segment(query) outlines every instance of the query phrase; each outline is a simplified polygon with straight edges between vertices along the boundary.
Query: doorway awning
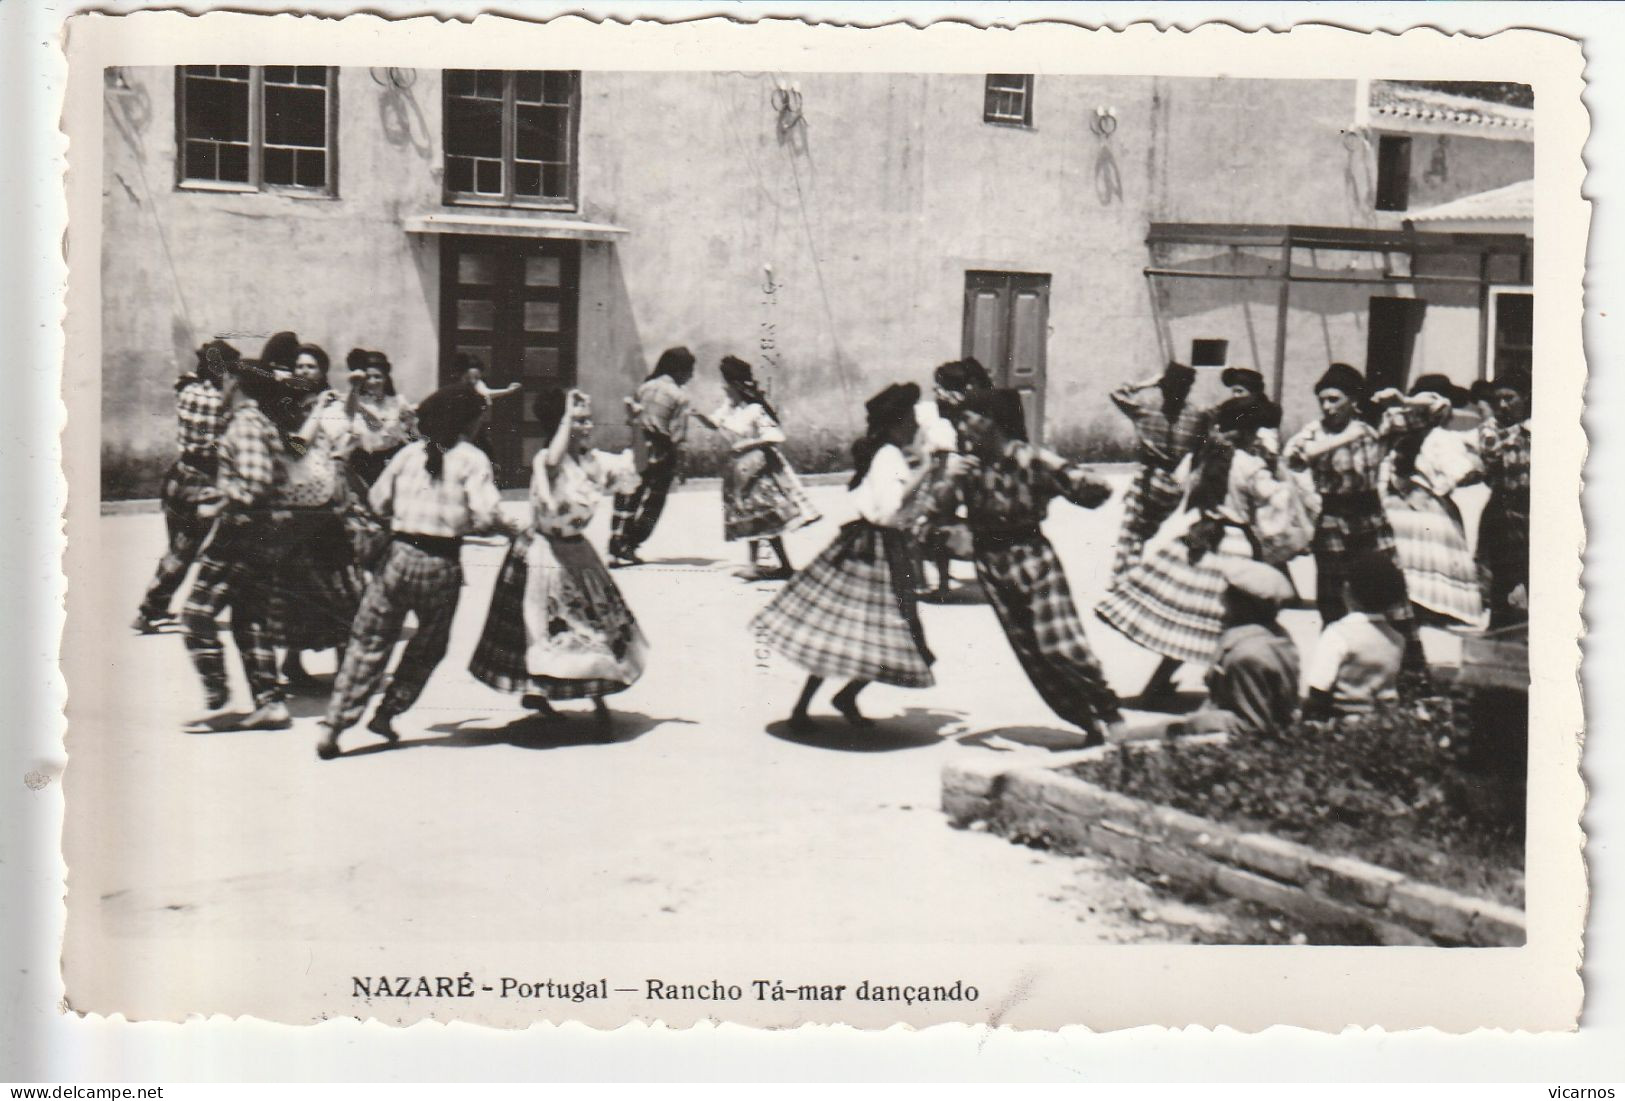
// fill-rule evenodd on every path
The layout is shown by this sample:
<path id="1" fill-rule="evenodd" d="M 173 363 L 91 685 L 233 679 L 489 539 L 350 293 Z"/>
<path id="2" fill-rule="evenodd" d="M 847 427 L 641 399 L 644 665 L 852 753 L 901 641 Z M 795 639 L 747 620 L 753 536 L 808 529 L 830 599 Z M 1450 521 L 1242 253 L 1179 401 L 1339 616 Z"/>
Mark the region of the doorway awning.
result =
<path id="1" fill-rule="evenodd" d="M 566 216 L 539 214 L 510 215 L 447 211 L 408 216 L 403 223 L 408 233 L 441 235 L 445 234 L 596 241 L 612 241 L 629 233 L 627 228 L 611 224 L 592 222 Z"/>

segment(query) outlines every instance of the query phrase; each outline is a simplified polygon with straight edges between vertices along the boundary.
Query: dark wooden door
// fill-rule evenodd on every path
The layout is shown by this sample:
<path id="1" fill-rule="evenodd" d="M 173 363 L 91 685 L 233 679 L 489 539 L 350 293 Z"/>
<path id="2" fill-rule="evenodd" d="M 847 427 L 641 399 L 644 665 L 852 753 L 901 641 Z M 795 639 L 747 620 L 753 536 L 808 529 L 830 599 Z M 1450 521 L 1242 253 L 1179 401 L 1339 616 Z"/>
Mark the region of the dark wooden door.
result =
<path id="1" fill-rule="evenodd" d="M 1021 393 L 1030 440 L 1042 442 L 1044 415 L 1050 276 L 1046 274 L 974 271 L 966 273 L 966 280 L 962 354 L 975 357 L 987 368 L 997 386 L 1013 388 Z"/>
<path id="2" fill-rule="evenodd" d="M 533 457 L 545 443 L 532 411 L 535 394 L 544 388 L 575 386 L 580 256 L 578 241 L 449 236 L 442 238 L 440 359 L 443 384 L 453 380 L 456 353 L 470 354 L 483 365 L 486 383 L 497 389 L 518 380 L 524 388 L 519 395 L 494 399 L 488 442 L 503 487 L 526 486 Z"/>

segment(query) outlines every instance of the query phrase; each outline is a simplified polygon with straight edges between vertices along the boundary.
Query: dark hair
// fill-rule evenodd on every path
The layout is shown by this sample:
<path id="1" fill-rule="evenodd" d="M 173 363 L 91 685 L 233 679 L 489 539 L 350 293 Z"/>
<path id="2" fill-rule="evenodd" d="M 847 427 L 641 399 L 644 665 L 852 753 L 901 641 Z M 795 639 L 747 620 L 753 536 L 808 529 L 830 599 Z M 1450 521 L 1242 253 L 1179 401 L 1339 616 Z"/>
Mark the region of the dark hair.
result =
<path id="1" fill-rule="evenodd" d="M 1406 587 L 1403 573 L 1388 555 L 1378 552 L 1365 552 L 1355 556 L 1348 566 L 1347 582 L 1350 596 L 1361 611 L 1384 612 L 1406 600 Z"/>
<path id="2" fill-rule="evenodd" d="M 299 356 L 308 355 L 314 358 L 321 373 L 320 390 L 328 389 L 327 375 L 330 368 L 330 358 L 323 348 L 313 343 L 307 343 L 299 345 L 295 358 L 296 363 Z"/>
<path id="3" fill-rule="evenodd" d="M 219 386 L 229 366 L 241 360 L 241 353 L 232 345 L 222 340 L 215 339 L 199 347 L 196 352 L 196 378 L 215 385 Z M 191 377 L 183 376 L 176 384 L 177 391 L 195 380 Z"/>
<path id="4" fill-rule="evenodd" d="M 962 407 L 965 412 L 979 414 L 991 420 L 999 430 L 1012 439 L 1026 441 L 1027 433 L 1020 393 L 1014 389 L 1000 388 L 983 389 L 969 392 Z"/>
<path id="5" fill-rule="evenodd" d="M 424 438 L 427 453 L 425 468 L 431 479 L 438 482 L 443 472 L 444 453 L 456 445 L 460 437 L 472 427 L 484 413 L 486 406 L 483 397 L 466 383 L 459 383 L 436 390 L 417 407 L 419 428 Z"/>
<path id="6" fill-rule="evenodd" d="M 1215 434 L 1207 437 L 1199 445 L 1193 461 L 1195 465 L 1195 482 L 1191 492 L 1189 506 L 1205 513 L 1222 507 L 1227 496 L 1230 469 L 1238 447 L 1230 445 Z"/>
<path id="7" fill-rule="evenodd" d="M 268 369 L 279 366 L 291 369 L 300 349 L 301 344 L 296 334 L 290 331 L 283 331 L 275 334 L 268 339 L 262 350 L 260 363 Z"/>
<path id="8" fill-rule="evenodd" d="M 384 393 L 389 396 L 395 396 L 396 392 L 392 376 L 392 365 L 384 352 L 368 350 L 366 354 L 366 359 L 363 370 L 379 370 L 384 376 Z"/>
<path id="9" fill-rule="evenodd" d="M 966 373 L 967 389 L 993 389 L 993 381 L 989 373 L 982 363 L 973 356 L 968 356 L 959 361 Z"/>
<path id="10" fill-rule="evenodd" d="M 469 370 L 475 369 L 484 370 L 484 364 L 477 358 L 468 352 L 458 352 L 454 355 L 452 363 L 453 371 L 459 378 Z"/>
<path id="11" fill-rule="evenodd" d="M 1495 385 L 1490 381 L 1483 378 L 1472 383 L 1469 390 L 1471 401 L 1493 403 Z"/>
<path id="12" fill-rule="evenodd" d="M 664 376 L 675 379 L 683 373 L 692 376 L 696 361 L 694 355 L 684 345 L 666 349 L 661 355 L 645 381 Z"/>
<path id="13" fill-rule="evenodd" d="M 555 387 L 549 387 L 538 392 L 533 401 L 533 415 L 539 426 L 544 441 L 551 439 L 564 417 L 568 404 L 568 396 L 565 390 Z"/>
<path id="14" fill-rule="evenodd" d="M 913 383 L 890 385 L 866 402 L 866 433 L 852 444 L 851 451 L 854 462 L 854 473 L 848 484 L 848 488 L 856 488 L 866 476 L 878 451 L 889 442 L 887 436 L 906 416 L 911 416 L 921 394 L 919 386 Z"/>
<path id="15" fill-rule="evenodd" d="M 736 389 L 744 400 L 743 404 L 757 404 L 775 420 L 779 420 L 779 415 L 766 398 L 754 377 L 753 369 L 749 363 L 731 355 L 723 357 L 720 366 L 724 380 Z"/>
<path id="16" fill-rule="evenodd" d="M 359 347 L 354 347 L 346 354 L 346 368 L 350 373 L 364 372 L 367 366 L 368 359 L 371 353 L 367 350 Z"/>
<path id="17" fill-rule="evenodd" d="M 933 371 L 933 379 L 936 386 L 945 390 L 957 392 L 969 389 L 969 373 L 963 360 L 944 362 Z"/>

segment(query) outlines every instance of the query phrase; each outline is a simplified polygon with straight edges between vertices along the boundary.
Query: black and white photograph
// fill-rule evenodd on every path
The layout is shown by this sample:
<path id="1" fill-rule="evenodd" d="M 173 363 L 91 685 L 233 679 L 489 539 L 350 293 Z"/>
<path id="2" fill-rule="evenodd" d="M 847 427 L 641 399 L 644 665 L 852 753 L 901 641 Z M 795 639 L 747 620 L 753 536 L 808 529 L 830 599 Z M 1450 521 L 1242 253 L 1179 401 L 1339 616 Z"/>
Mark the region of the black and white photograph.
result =
<path id="1" fill-rule="evenodd" d="M 1421 46 L 1324 28 L 1263 43 L 1222 27 L 1176 40 L 1065 28 L 989 41 L 953 27 L 854 57 L 808 26 L 423 25 L 213 17 L 81 22 L 70 35 L 68 401 L 66 1000 L 74 1009 L 154 1021 L 225 1012 L 296 1024 L 325 1019 L 739 1023 L 1241 1024 L 1565 1027 L 1579 1010 L 1576 952 L 1586 898 L 1578 832 L 1581 273 L 1579 49 L 1536 31 Z M 1300 980 L 1278 1003 L 1250 996 L 1265 971 Z"/>

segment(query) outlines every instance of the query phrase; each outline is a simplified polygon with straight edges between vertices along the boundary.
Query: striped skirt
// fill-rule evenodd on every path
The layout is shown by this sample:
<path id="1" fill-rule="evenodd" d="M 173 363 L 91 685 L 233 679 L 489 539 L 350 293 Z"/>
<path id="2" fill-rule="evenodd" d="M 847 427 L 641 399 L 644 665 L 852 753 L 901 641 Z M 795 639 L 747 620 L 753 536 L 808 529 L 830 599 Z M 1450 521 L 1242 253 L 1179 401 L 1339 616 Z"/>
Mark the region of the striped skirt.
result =
<path id="1" fill-rule="evenodd" d="M 1483 625 L 1485 609 L 1477 568 L 1467 541 L 1463 521 L 1453 501 L 1439 497 L 1420 485 L 1411 485 L 1404 494 L 1385 495 L 1383 505 L 1394 534 L 1399 564 L 1404 573 L 1410 602 L 1425 611 L 1470 626 Z"/>
<path id="2" fill-rule="evenodd" d="M 1125 511 L 1112 564 L 1112 577 L 1117 578 L 1140 561 L 1146 543 L 1154 537 L 1179 503 L 1181 492 L 1171 473 L 1155 466 L 1143 464 L 1130 485 L 1125 498 Z"/>
<path id="3" fill-rule="evenodd" d="M 1199 515 L 1194 510 L 1172 518 L 1146 547 L 1141 561 L 1116 580 L 1095 610 L 1100 618 L 1142 648 L 1184 662 L 1211 664 L 1218 652 L 1222 630 L 1224 578 L 1214 566 L 1217 556 L 1257 558 L 1254 548 L 1243 529 L 1227 525 L 1218 547 L 1193 565 L 1182 537 Z"/>
<path id="4" fill-rule="evenodd" d="M 916 605 L 909 547 L 903 534 L 859 521 L 843 526 L 835 540 L 788 584 L 750 623 L 758 638 L 817 677 L 866 680 L 907 687 L 928 687 L 935 682 L 929 667 L 934 659 L 926 644 Z"/>
<path id="5" fill-rule="evenodd" d="M 499 573 L 487 618 L 469 667 L 473 677 L 500 691 L 538 694 L 554 700 L 600 697 L 624 691 L 639 679 L 647 662 L 648 644 L 616 585 L 592 546 L 583 538 L 550 538 L 531 531 L 516 537 Z"/>

